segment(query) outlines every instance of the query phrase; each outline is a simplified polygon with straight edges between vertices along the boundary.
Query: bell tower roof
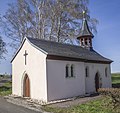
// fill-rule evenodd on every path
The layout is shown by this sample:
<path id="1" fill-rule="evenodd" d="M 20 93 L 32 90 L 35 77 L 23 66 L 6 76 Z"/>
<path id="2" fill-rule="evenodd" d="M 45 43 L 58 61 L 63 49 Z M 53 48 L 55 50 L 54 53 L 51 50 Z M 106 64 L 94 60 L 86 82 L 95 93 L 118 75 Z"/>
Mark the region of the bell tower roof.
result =
<path id="1" fill-rule="evenodd" d="M 89 36 L 93 38 L 94 36 L 90 30 L 88 26 L 87 20 L 85 19 L 83 19 L 83 23 L 82 26 L 79 37 L 84 37 Z"/>
<path id="2" fill-rule="evenodd" d="M 81 30 L 78 38 L 76 39 L 84 38 L 85 37 L 89 37 L 93 38 L 94 36 L 90 30 L 88 24 L 87 20 L 86 20 L 85 16 L 84 17 L 83 15 L 83 20 Z M 84 15 L 85 15 L 84 13 L 86 12 L 83 12 Z"/>
<path id="3" fill-rule="evenodd" d="M 94 36 L 90 30 L 86 19 L 85 16 L 85 12 L 83 12 L 83 20 L 81 30 L 79 35 L 80 36 L 76 38 L 80 41 L 80 46 L 89 50 L 92 50 L 93 49 L 92 44 L 92 39 Z"/>

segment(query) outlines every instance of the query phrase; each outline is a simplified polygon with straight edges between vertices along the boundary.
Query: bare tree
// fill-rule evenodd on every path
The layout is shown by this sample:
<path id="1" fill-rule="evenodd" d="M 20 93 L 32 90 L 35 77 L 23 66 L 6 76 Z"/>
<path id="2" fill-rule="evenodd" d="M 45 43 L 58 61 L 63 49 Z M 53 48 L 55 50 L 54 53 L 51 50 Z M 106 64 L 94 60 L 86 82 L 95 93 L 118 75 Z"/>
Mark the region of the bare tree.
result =
<path id="1" fill-rule="evenodd" d="M 2 36 L 0 36 L 0 59 L 6 58 L 4 56 L 4 55 L 7 51 L 6 48 L 6 44 L 3 40 Z M 2 18 L 0 18 L 0 27 L 1 25 L 4 29 L 4 24 L 1 22 Z M 1 28 L 0 30 L 1 32 Z"/>
<path id="2" fill-rule="evenodd" d="M 96 23 L 97 23 L 96 19 L 91 19 L 89 15 L 89 11 L 87 7 L 88 3 L 88 0 L 17 0 L 17 3 L 15 4 L 9 4 L 9 7 L 6 13 L 2 18 L 2 22 L 6 25 L 4 25 L 6 35 L 16 41 L 21 41 L 25 36 L 29 36 L 34 38 L 38 38 L 56 41 L 59 42 L 64 42 L 66 39 L 73 38 L 77 37 L 80 31 L 81 24 L 81 20 L 83 17 L 82 12 L 84 9 L 87 13 L 87 16 L 86 16 L 90 24 L 89 24 L 91 28 L 92 29 L 96 30 Z"/>
<path id="3" fill-rule="evenodd" d="M 4 54 L 7 52 L 6 49 L 6 45 L 1 36 L 0 37 L 0 59 L 3 59 L 4 58 Z"/>

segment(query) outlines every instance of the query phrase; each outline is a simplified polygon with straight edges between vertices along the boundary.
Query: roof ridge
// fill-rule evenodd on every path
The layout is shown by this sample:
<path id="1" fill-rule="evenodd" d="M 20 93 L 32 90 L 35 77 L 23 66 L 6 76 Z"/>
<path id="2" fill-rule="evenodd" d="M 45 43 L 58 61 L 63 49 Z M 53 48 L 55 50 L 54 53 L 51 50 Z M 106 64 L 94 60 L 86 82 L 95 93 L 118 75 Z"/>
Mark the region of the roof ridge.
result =
<path id="1" fill-rule="evenodd" d="M 31 39 L 44 41 L 54 43 L 64 45 L 71 46 L 75 47 L 75 46 L 85 50 L 86 50 L 88 49 L 82 48 L 82 47 L 78 45 L 76 45 L 72 44 L 74 45 L 67 43 L 56 42 L 54 41 L 48 40 L 35 38 L 30 37 L 26 37 L 29 39 L 30 38 Z M 88 50 L 88 51 L 89 51 L 90 50 Z"/>

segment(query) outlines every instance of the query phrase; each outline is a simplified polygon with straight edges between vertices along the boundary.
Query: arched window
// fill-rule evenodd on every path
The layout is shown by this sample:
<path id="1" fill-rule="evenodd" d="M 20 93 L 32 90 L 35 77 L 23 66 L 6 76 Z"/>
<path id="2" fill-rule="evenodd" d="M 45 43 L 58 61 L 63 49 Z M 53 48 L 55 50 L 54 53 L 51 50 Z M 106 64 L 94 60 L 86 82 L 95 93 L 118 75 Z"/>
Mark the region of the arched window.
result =
<path id="1" fill-rule="evenodd" d="M 88 45 L 87 39 L 85 39 L 85 45 Z"/>
<path id="2" fill-rule="evenodd" d="M 81 39 L 81 46 L 85 45 L 83 43 L 83 39 Z"/>
<path id="3" fill-rule="evenodd" d="M 71 77 L 74 77 L 74 65 L 72 63 L 71 68 Z"/>
<path id="4" fill-rule="evenodd" d="M 86 77 L 89 77 L 89 68 L 87 66 L 85 69 L 85 73 Z"/>
<path id="5" fill-rule="evenodd" d="M 109 69 L 105 68 L 105 75 L 107 78 L 108 74 L 108 70 Z"/>
<path id="6" fill-rule="evenodd" d="M 69 65 L 66 65 L 66 78 L 69 77 Z"/>

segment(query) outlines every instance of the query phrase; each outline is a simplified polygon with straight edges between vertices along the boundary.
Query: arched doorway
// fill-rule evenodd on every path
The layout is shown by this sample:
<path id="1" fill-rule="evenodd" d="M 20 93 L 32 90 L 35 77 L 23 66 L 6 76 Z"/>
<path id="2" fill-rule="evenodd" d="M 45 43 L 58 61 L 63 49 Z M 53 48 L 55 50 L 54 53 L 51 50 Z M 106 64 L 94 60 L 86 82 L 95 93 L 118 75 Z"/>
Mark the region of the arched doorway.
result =
<path id="1" fill-rule="evenodd" d="M 97 72 L 95 76 L 95 89 L 97 93 L 99 91 L 97 90 L 101 87 L 100 86 L 99 83 L 100 85 L 99 81 L 100 83 L 99 78 L 99 73 Z"/>
<path id="2" fill-rule="evenodd" d="M 23 87 L 24 85 L 23 92 L 23 96 L 26 97 L 30 97 L 30 81 L 28 75 L 26 74 L 24 78 L 24 83 Z"/>

